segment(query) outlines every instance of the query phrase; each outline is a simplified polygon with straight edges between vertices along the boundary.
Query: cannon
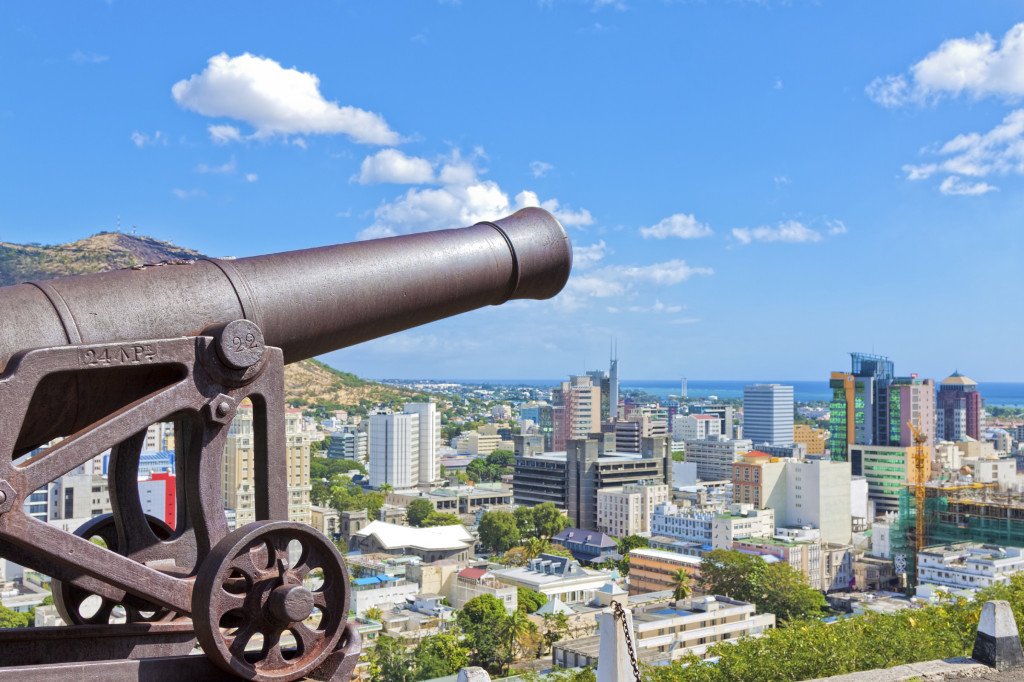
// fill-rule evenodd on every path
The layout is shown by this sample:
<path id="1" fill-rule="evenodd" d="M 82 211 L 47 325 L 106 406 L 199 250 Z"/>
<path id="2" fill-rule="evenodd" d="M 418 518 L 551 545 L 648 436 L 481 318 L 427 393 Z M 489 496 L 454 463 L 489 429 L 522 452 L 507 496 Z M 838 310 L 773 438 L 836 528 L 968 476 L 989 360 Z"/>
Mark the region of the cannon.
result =
<path id="1" fill-rule="evenodd" d="M 0 632 L 0 680 L 48 680 L 59 674 L 88 672 L 92 679 L 349 679 L 361 649 L 358 630 L 348 620 L 350 592 L 345 563 L 332 542 L 310 526 L 287 521 L 284 365 L 446 317 L 514 299 L 553 297 L 565 285 L 571 266 L 571 248 L 565 230 L 549 212 L 530 207 L 501 220 L 461 228 L 247 258 L 169 262 L 0 288 L 0 556 L 50 577 L 55 606 L 70 627 Z M 33 517 L 24 509 L 27 497 L 109 449 L 108 485 L 112 514 L 95 517 L 71 533 Z M 255 521 L 231 531 L 222 504 L 221 475 L 224 446 L 230 425 L 243 400 L 253 405 Z M 149 425 L 172 421 L 175 435 L 176 512 L 174 528 L 144 513 L 138 490 L 140 455 Z M 198 641 L 205 656 L 189 656 Z M 125 623 L 110 623 L 113 613 L 123 615 Z"/>

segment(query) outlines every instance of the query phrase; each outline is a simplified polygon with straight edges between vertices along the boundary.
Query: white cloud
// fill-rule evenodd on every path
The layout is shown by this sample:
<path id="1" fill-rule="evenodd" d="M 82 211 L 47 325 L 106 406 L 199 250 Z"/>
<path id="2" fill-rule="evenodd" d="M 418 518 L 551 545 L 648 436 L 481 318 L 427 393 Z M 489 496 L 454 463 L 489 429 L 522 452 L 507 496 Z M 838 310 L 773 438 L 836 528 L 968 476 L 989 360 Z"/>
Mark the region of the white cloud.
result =
<path id="1" fill-rule="evenodd" d="M 366 239 L 470 225 L 480 221 L 500 218 L 526 206 L 539 206 L 554 214 L 565 227 L 581 227 L 593 223 L 593 218 L 587 209 L 574 210 L 570 207 L 563 207 L 557 199 L 540 200 L 537 194 L 528 190 L 521 191 L 512 201 L 496 182 L 480 178 L 474 162 L 484 157 L 483 150 L 477 149 L 471 158 L 463 158 L 457 149 L 448 157 L 435 164 L 434 178 L 439 188 L 411 188 L 403 195 L 378 207 L 374 212 L 374 222 L 356 236 L 360 239 Z"/>
<path id="2" fill-rule="evenodd" d="M 670 320 L 669 324 L 681 325 L 682 324 L 691 324 L 700 323 L 702 320 L 699 318 L 675 318 L 677 319 Z"/>
<path id="3" fill-rule="evenodd" d="M 867 88 L 867 94 L 878 103 L 890 108 L 912 102 L 921 102 L 946 96 L 955 97 L 965 93 L 977 99 L 992 95 L 1015 99 L 1024 94 L 1024 23 L 1017 23 L 1003 36 L 1001 44 L 986 33 L 975 34 L 972 38 L 958 38 L 945 41 L 935 50 L 910 68 L 910 80 L 901 75 L 876 78 Z"/>
<path id="4" fill-rule="evenodd" d="M 648 307 L 636 306 L 632 306 L 628 309 L 632 312 L 649 313 L 677 313 L 684 309 L 679 305 L 667 305 L 658 300 L 656 300 L 654 304 Z"/>
<path id="5" fill-rule="evenodd" d="M 555 299 L 556 306 L 564 310 L 570 311 L 585 307 L 591 299 L 631 297 L 637 293 L 638 288 L 646 285 L 667 286 L 681 283 L 696 275 L 710 276 L 714 273 L 713 269 L 702 267 L 691 267 L 683 260 L 675 259 L 666 262 L 640 266 L 609 265 L 593 270 L 588 270 L 582 275 L 575 274 L 571 276 L 565 288 Z"/>
<path id="6" fill-rule="evenodd" d="M 304 138 L 300 137 L 291 139 L 291 144 L 299 147 L 304 150 L 307 149 L 307 144 Z"/>
<path id="7" fill-rule="evenodd" d="M 783 175 L 778 175 L 773 178 L 774 183 L 778 186 L 786 185 L 791 183 L 791 180 L 787 176 Z"/>
<path id="8" fill-rule="evenodd" d="M 596 264 L 612 251 L 607 246 L 604 240 L 602 240 L 595 244 L 584 246 L 575 245 L 573 248 L 573 267 L 581 269 L 589 267 Z"/>
<path id="9" fill-rule="evenodd" d="M 201 189 L 183 189 L 175 188 L 171 190 L 173 195 L 180 199 L 186 200 L 189 199 L 205 197 L 207 193 Z"/>
<path id="10" fill-rule="evenodd" d="M 71 56 L 71 60 L 80 63 L 96 64 L 106 62 L 109 58 L 108 56 L 100 55 L 95 53 L 85 52 L 81 50 L 76 50 Z"/>
<path id="11" fill-rule="evenodd" d="M 939 190 L 946 195 L 979 195 L 984 194 L 990 191 L 997 191 L 998 188 L 987 183 L 983 182 L 971 183 L 965 182 L 958 176 L 949 176 L 941 184 Z"/>
<path id="12" fill-rule="evenodd" d="M 693 214 L 675 214 L 652 226 L 640 228 L 639 232 L 645 238 L 664 239 L 668 237 L 677 237 L 683 239 L 690 239 L 710 236 L 714 233 L 709 226 L 696 220 Z"/>
<path id="13" fill-rule="evenodd" d="M 242 141 L 242 136 L 240 131 L 237 127 L 228 125 L 212 125 L 207 128 L 211 139 L 215 144 L 222 145 L 232 142 L 238 142 Z"/>
<path id="14" fill-rule="evenodd" d="M 254 182 L 258 181 L 259 177 L 258 174 L 254 173 L 247 173 L 245 176 L 245 180 L 248 182 Z"/>
<path id="15" fill-rule="evenodd" d="M 219 166 L 211 166 L 204 163 L 200 163 L 197 168 L 197 172 L 204 174 L 233 174 L 236 170 L 236 161 L 233 156 L 230 160 Z"/>
<path id="16" fill-rule="evenodd" d="M 774 85 L 774 89 L 779 90 L 783 89 L 783 82 L 781 79 L 777 78 Z"/>
<path id="17" fill-rule="evenodd" d="M 950 174 L 939 187 L 944 194 L 982 194 L 998 188 L 986 183 L 963 183 L 958 176 L 981 178 L 993 175 L 1024 174 L 1024 109 L 1018 109 L 1007 115 L 1002 122 L 986 133 L 971 133 L 958 135 L 938 148 L 927 149 L 923 152 L 946 157 L 938 162 L 902 166 L 908 180 L 923 180 L 940 173 Z"/>
<path id="18" fill-rule="evenodd" d="M 791 220 L 779 224 L 777 227 L 762 226 L 754 228 L 733 228 L 732 235 L 743 244 L 749 244 L 754 241 L 769 242 L 802 243 L 822 241 L 821 233 L 807 227 L 798 221 Z"/>
<path id="19" fill-rule="evenodd" d="M 352 179 L 362 184 L 383 183 L 416 184 L 431 183 L 434 179 L 434 173 L 431 163 L 425 159 L 407 156 L 397 149 L 384 149 L 376 154 L 367 157 L 362 161 L 360 174 Z"/>
<path id="20" fill-rule="evenodd" d="M 530 163 L 530 168 L 533 176 L 538 178 L 543 176 L 548 172 L 554 169 L 554 165 L 541 161 L 534 161 Z"/>
<path id="21" fill-rule="evenodd" d="M 180 106 L 206 116 L 230 118 L 248 123 L 255 129 L 254 138 L 265 138 L 278 135 L 345 134 L 359 144 L 393 145 L 399 143 L 399 137 L 378 114 L 326 100 L 320 91 L 320 82 L 316 75 L 291 68 L 285 69 L 276 61 L 246 53 L 234 58 L 222 53 L 210 58 L 205 70 L 173 85 L 171 94 Z"/>
<path id="22" fill-rule="evenodd" d="M 167 141 L 166 137 L 161 131 L 157 130 L 152 136 L 146 133 L 142 133 L 138 131 L 133 131 L 130 138 L 137 147 L 142 147 L 159 144 L 166 145 Z"/>
<path id="23" fill-rule="evenodd" d="M 840 220 L 830 220 L 825 222 L 828 226 L 828 234 L 831 236 L 835 236 L 847 233 L 847 228 L 844 222 Z"/>
<path id="24" fill-rule="evenodd" d="M 878 77 L 866 86 L 865 91 L 869 98 L 881 105 L 888 108 L 898 107 L 910 101 L 911 97 L 905 76 L 890 76 Z"/>

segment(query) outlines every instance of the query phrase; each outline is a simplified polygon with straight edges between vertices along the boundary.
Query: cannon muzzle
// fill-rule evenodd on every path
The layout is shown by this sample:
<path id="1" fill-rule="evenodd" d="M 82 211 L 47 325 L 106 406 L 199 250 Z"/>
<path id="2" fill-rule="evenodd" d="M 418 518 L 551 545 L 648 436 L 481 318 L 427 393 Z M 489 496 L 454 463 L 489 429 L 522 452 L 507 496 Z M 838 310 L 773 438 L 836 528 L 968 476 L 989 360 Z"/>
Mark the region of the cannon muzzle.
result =
<path id="1" fill-rule="evenodd" d="M 571 267 L 571 245 L 564 229 L 552 215 L 540 208 L 527 208 L 503 219 L 467 227 L 239 259 L 205 259 L 187 263 L 146 266 L 0 288 L 0 368 L 21 350 L 70 344 L 106 343 L 198 335 L 215 326 L 239 319 L 249 319 L 261 328 L 267 345 L 282 348 L 286 364 L 468 311 L 514 299 L 553 297 L 566 283 Z"/>

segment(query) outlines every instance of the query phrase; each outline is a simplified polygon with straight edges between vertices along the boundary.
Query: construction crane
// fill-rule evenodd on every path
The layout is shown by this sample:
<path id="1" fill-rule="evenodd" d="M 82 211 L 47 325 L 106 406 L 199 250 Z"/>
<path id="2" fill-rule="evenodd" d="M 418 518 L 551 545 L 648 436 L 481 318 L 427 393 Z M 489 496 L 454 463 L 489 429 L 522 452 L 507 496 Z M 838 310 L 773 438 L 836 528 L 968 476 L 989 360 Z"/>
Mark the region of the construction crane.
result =
<path id="1" fill-rule="evenodd" d="M 925 533 L 926 466 L 928 462 L 928 452 L 925 446 L 928 436 L 911 422 L 907 422 L 913 434 L 914 444 L 912 456 L 915 474 L 914 488 L 916 515 L 915 550 L 915 566 L 917 555 L 924 549 Z"/>

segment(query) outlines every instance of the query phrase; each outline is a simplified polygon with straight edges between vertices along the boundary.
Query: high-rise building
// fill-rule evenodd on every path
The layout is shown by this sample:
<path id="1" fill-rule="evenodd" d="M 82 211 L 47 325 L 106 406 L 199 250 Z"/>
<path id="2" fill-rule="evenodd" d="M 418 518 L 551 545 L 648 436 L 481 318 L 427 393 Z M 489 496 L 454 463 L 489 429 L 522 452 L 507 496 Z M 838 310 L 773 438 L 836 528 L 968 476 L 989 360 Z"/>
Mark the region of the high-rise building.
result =
<path id="1" fill-rule="evenodd" d="M 756 507 L 774 509 L 776 526 L 799 526 L 810 525 L 820 530 L 821 538 L 827 542 L 848 544 L 851 539 L 851 465 L 847 462 L 836 462 L 825 459 L 778 459 L 756 451 L 747 454 L 733 465 L 733 494 L 735 503 L 752 504 Z"/>
<path id="2" fill-rule="evenodd" d="M 793 387 L 776 384 L 758 384 L 744 387 L 743 411 L 743 435 L 756 446 L 763 443 L 774 445 L 788 445 L 793 443 L 794 400 L 793 395 Z"/>
<path id="3" fill-rule="evenodd" d="M 732 474 L 732 465 L 751 450 L 751 441 L 747 439 L 729 439 L 720 435 L 706 440 L 685 441 L 685 462 L 695 464 L 697 478 L 702 481 L 714 481 L 729 480 Z"/>
<path id="4" fill-rule="evenodd" d="M 617 354 L 617 347 L 613 346 L 610 362 L 609 379 L 609 418 L 618 418 L 619 393 L 619 378 Z"/>
<path id="5" fill-rule="evenodd" d="M 430 483 L 440 480 L 441 414 L 437 411 L 435 403 L 430 402 L 424 403 L 405 403 L 403 411 L 407 414 L 419 414 L 418 434 L 419 438 L 419 466 L 418 477 L 419 483 Z"/>
<path id="6" fill-rule="evenodd" d="M 225 508 L 234 510 L 236 528 L 256 520 L 255 452 L 256 438 L 253 427 L 253 411 L 251 403 L 243 402 L 239 406 L 226 438 L 222 468 L 222 493 Z M 303 416 L 301 410 L 290 409 L 286 411 L 285 426 L 286 456 L 286 473 L 289 520 L 308 523 L 310 519 L 310 435 L 303 430 Z"/>
<path id="7" fill-rule="evenodd" d="M 566 441 L 574 439 L 586 439 L 591 433 L 600 432 L 600 386 L 595 386 L 589 376 L 572 376 L 569 381 L 563 382 L 551 391 L 554 404 L 553 415 L 554 428 L 552 447 L 554 451 L 566 450 Z"/>
<path id="8" fill-rule="evenodd" d="M 915 484 L 917 480 L 917 473 L 914 462 L 913 447 L 887 446 L 870 446 L 854 445 L 849 448 L 852 476 L 864 476 L 868 481 L 869 499 L 874 502 L 876 511 L 880 515 L 887 512 L 899 511 L 899 495 L 907 484 Z M 926 482 L 931 476 L 931 446 L 926 445 L 927 453 L 923 478 Z"/>
<path id="9" fill-rule="evenodd" d="M 396 414 L 387 410 L 370 414 L 369 443 L 369 482 L 372 487 L 377 488 L 385 484 L 397 489 L 413 487 L 419 483 L 419 414 Z"/>
<path id="10" fill-rule="evenodd" d="M 669 485 L 663 483 L 641 482 L 600 490 L 597 494 L 597 530 L 617 538 L 621 538 L 637 534 L 647 534 L 651 532 L 651 518 L 656 506 L 668 502 L 671 497 Z"/>
<path id="11" fill-rule="evenodd" d="M 981 440 L 984 427 L 984 402 L 978 390 L 977 383 L 957 371 L 941 382 L 938 393 L 936 409 L 937 417 L 937 435 L 940 440 L 956 441 L 968 437 Z"/>
<path id="12" fill-rule="evenodd" d="M 888 445 L 906 447 L 914 444 L 913 432 L 907 423 L 911 423 L 927 437 L 927 444 L 934 446 L 935 442 L 936 408 L 935 385 L 933 379 L 919 379 L 915 374 L 908 377 L 897 377 L 888 388 Z"/>
<path id="13" fill-rule="evenodd" d="M 615 450 L 619 452 L 629 452 L 636 453 L 640 452 L 642 439 L 668 435 L 667 422 L 656 415 L 642 410 L 637 410 L 624 419 L 620 419 L 614 422 L 615 434 Z"/>
<path id="14" fill-rule="evenodd" d="M 303 427 L 303 412 L 299 409 L 286 409 L 285 428 L 288 501 L 288 517 L 291 522 L 311 523 L 311 514 L 310 435 Z"/>

